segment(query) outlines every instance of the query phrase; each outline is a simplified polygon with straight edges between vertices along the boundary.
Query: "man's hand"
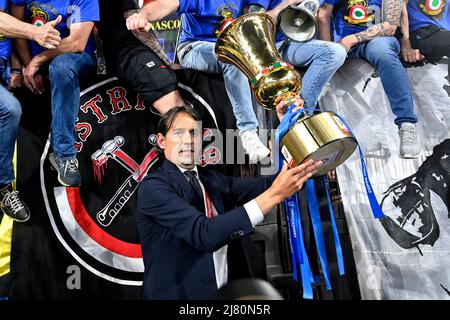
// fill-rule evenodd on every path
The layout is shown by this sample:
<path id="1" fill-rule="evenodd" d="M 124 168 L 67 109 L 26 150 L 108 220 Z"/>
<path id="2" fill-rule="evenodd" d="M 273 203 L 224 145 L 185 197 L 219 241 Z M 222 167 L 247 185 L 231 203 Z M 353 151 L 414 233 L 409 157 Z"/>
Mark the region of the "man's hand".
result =
<path id="1" fill-rule="evenodd" d="M 62 16 L 58 15 L 56 19 L 47 23 L 43 27 L 34 27 L 34 33 L 32 39 L 42 46 L 48 49 L 55 49 L 61 42 L 60 32 L 54 28 L 62 21 Z"/>
<path id="2" fill-rule="evenodd" d="M 174 70 L 178 70 L 182 69 L 181 65 L 176 63 L 172 63 L 170 66 L 171 69 Z"/>
<path id="3" fill-rule="evenodd" d="M 406 49 L 402 48 L 401 53 L 401 55 L 404 61 L 406 62 L 413 63 L 422 61 L 425 57 L 420 51 L 419 49 Z"/>
<path id="4" fill-rule="evenodd" d="M 24 84 L 24 78 L 22 73 L 11 72 L 10 85 L 10 89 L 16 89 L 21 88 Z"/>
<path id="5" fill-rule="evenodd" d="M 36 74 L 36 75 L 29 80 L 29 82 L 24 76 L 24 81 L 25 85 L 32 93 L 37 94 L 42 94 L 45 90 L 45 82 L 44 77 L 40 74 Z"/>
<path id="6" fill-rule="evenodd" d="M 347 35 L 337 42 L 340 45 L 348 52 L 357 42 L 357 40 L 355 36 L 351 35 Z"/>
<path id="7" fill-rule="evenodd" d="M 316 174 L 318 168 L 322 165 L 321 161 L 310 160 L 305 163 L 289 170 L 286 162 L 285 162 L 281 171 L 273 182 L 271 187 L 255 199 L 263 214 L 264 215 L 268 214 L 271 209 L 301 189 L 307 180 Z"/>
<path id="8" fill-rule="evenodd" d="M 317 169 L 322 165 L 322 161 L 315 161 L 311 159 L 306 162 L 305 163 L 291 169 L 288 169 L 288 164 L 284 161 L 283 167 L 279 174 L 272 184 L 271 189 L 273 188 L 274 193 L 283 201 L 297 192 L 301 189 L 306 181 L 310 178 L 317 173 Z"/>
<path id="9" fill-rule="evenodd" d="M 135 31 L 141 31 L 148 32 L 150 29 L 150 24 L 145 16 L 145 15 L 140 12 L 134 14 L 127 18 L 126 22 L 127 28 L 128 30 Z"/>
<path id="10" fill-rule="evenodd" d="M 42 76 L 43 75 L 38 74 L 38 72 L 41 66 L 36 60 L 34 57 L 23 71 L 24 76 L 24 80 L 26 87 L 32 91 L 34 93 L 39 94 L 43 93 L 45 88 L 44 84 L 44 80 Z"/>
<path id="11" fill-rule="evenodd" d="M 284 101 L 282 101 L 278 103 L 276 107 L 276 113 L 279 120 L 281 122 L 282 119 L 285 114 L 286 110 Z M 294 98 L 296 99 L 295 104 L 295 108 L 293 108 L 291 112 L 294 113 L 301 109 L 303 109 L 304 104 L 304 100 L 302 99 L 301 99 L 300 95 L 298 95 Z"/>

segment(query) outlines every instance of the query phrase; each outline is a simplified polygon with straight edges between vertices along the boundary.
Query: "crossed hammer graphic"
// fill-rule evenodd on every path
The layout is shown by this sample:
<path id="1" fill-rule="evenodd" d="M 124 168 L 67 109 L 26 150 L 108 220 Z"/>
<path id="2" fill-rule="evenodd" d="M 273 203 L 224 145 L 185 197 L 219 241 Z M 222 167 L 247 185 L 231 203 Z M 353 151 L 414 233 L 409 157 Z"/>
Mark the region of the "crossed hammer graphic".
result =
<path id="1" fill-rule="evenodd" d="M 125 143 L 125 139 L 121 136 L 116 136 L 114 139 L 106 141 L 101 148 L 92 154 L 91 158 L 93 162 L 94 172 L 99 181 L 104 171 L 104 167 L 107 163 L 109 159 L 113 159 L 131 173 L 104 208 L 99 211 L 96 216 L 99 223 L 104 226 L 109 226 L 116 217 L 133 194 L 142 180 L 145 176 L 152 165 L 157 162 L 159 156 L 156 147 L 153 147 L 147 154 L 140 165 L 136 162 L 120 148 Z M 155 136 L 150 134 L 148 141 L 155 146 Z"/>

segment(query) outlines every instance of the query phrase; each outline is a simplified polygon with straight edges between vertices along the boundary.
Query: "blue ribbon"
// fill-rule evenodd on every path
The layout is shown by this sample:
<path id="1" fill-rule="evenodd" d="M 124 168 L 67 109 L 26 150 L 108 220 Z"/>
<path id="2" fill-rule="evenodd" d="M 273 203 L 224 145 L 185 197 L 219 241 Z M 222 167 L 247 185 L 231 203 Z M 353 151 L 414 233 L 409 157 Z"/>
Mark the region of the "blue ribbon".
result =
<path id="1" fill-rule="evenodd" d="M 293 196 L 285 200 L 285 207 L 287 218 L 289 234 L 289 240 L 291 248 L 294 279 L 298 282 L 297 271 L 299 265 L 302 280 L 303 290 L 303 298 L 312 300 L 313 296 L 312 284 L 317 283 L 319 278 L 313 276 L 306 251 L 303 234 L 298 198 L 296 193 Z M 322 226 L 317 196 L 313 180 L 307 180 L 306 187 L 307 199 L 313 227 L 315 239 L 327 289 L 331 290 L 331 284 Z M 285 116 L 282 119 L 275 134 L 275 139 L 279 149 L 279 144 L 281 140 L 289 130 L 305 112 L 309 111 L 313 112 L 316 109 L 302 109 L 292 113 L 296 105 L 292 105 L 287 108 Z M 374 217 L 381 219 L 384 215 L 373 192 L 362 151 L 358 143 L 358 148 L 361 162 L 362 172 L 367 193 Z M 326 179 L 325 180 L 326 190 L 330 215 L 331 219 L 338 264 L 340 275 L 345 275 L 345 270 L 342 249 L 339 237 Z M 282 156 L 280 151 L 278 167 L 280 172 L 283 164 Z M 353 133 L 350 128 L 343 118 L 334 113 L 347 127 L 353 135 Z"/>
<path id="2" fill-rule="evenodd" d="M 328 261 L 327 262 L 326 252 L 321 219 L 314 181 L 313 179 L 309 179 L 306 183 L 307 200 L 312 223 L 314 234 L 316 244 L 319 257 L 321 263 L 322 271 L 324 275 L 326 287 L 329 290 L 331 290 L 331 282 L 329 274 Z"/>
<path id="3" fill-rule="evenodd" d="M 294 110 L 295 105 L 291 105 L 286 109 L 286 113 L 284 117 L 282 119 L 275 133 L 275 140 L 278 144 L 279 147 L 279 143 L 284 136 L 303 114 L 302 110 L 298 110 L 297 112 L 292 112 L 293 108 Z M 283 162 L 279 160 L 279 170 L 281 170 Z M 280 159 L 282 159 L 281 156 L 280 154 Z"/>
<path id="4" fill-rule="evenodd" d="M 315 283 L 308 258 L 304 241 L 303 228 L 302 226 L 300 210 L 298 205 L 299 201 L 297 193 L 285 201 L 285 206 L 289 229 L 289 238 L 291 246 L 294 279 L 298 282 L 298 269 L 300 269 L 300 274 L 302 279 L 303 293 L 303 299 L 313 299 L 313 289 L 312 284 Z"/>
<path id="5" fill-rule="evenodd" d="M 366 189 L 366 191 L 372 211 L 374 218 L 379 219 L 384 218 L 385 216 L 379 204 L 373 191 L 372 185 L 369 177 L 367 167 L 365 162 L 363 153 L 360 146 L 358 142 L 357 143 L 359 153 L 364 184 Z M 334 113 L 344 124 L 349 130 L 352 135 L 356 138 L 347 122 L 338 114 Z"/>
<path id="6" fill-rule="evenodd" d="M 300 269 L 300 274 L 302 279 L 303 293 L 303 299 L 313 299 L 313 288 L 311 285 L 315 283 L 306 251 L 306 247 L 304 242 L 304 238 L 300 212 L 298 195 L 296 194 L 284 201 L 289 233 L 289 240 L 291 248 L 294 279 L 298 282 L 298 269 Z M 280 140 L 302 115 L 302 112 L 292 112 L 295 106 L 292 105 L 288 107 L 286 112 L 289 116 L 286 115 L 282 120 L 275 134 L 275 140 L 278 145 Z M 280 152 L 278 160 L 278 168 L 280 172 L 284 163 Z"/>
<path id="7" fill-rule="evenodd" d="M 299 268 L 302 281 L 303 293 L 303 299 L 313 299 L 313 289 L 312 285 L 316 283 L 315 278 L 312 273 L 304 242 L 304 238 L 300 212 L 298 195 L 294 194 L 293 196 L 285 200 L 285 207 L 288 225 L 289 227 L 289 241 L 291 246 L 292 260 L 294 279 L 298 281 L 297 271 Z M 275 134 L 275 140 L 278 145 L 281 139 L 302 115 L 301 111 L 293 113 L 294 105 L 290 105 L 287 109 L 286 113 L 290 115 L 284 116 Z M 278 165 L 279 171 L 282 169 L 283 161 L 281 152 L 278 159 L 279 161 Z"/>
<path id="8" fill-rule="evenodd" d="M 342 248 L 339 237 L 336 223 L 329 192 L 328 183 L 326 176 L 324 174 L 324 180 L 326 191 L 330 216 L 335 244 L 336 254 L 338 263 L 339 273 L 341 276 L 345 274 L 345 270 L 343 257 Z"/>
<path id="9" fill-rule="evenodd" d="M 293 207 L 289 201 L 290 199 L 285 200 L 285 209 L 288 229 L 289 235 L 289 240 L 291 252 L 293 272 L 294 278 L 296 281 L 298 280 L 297 275 L 297 261 L 302 258 L 302 254 L 299 254 L 299 250 L 302 250 L 299 247 L 299 243 L 297 239 L 297 235 L 296 231 L 294 215 L 295 215 Z"/>

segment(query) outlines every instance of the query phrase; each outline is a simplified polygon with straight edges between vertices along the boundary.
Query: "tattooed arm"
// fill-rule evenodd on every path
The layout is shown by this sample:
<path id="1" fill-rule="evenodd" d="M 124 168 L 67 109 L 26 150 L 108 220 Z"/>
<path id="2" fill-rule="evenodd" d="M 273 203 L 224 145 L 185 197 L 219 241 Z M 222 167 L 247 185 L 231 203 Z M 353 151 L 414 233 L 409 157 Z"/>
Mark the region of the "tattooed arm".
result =
<path id="1" fill-rule="evenodd" d="M 151 49 L 167 66 L 172 67 L 173 63 L 164 51 L 160 44 L 158 39 L 152 30 L 149 29 L 149 23 L 147 29 L 146 27 L 146 31 L 140 29 L 132 30 L 133 35 L 145 45 Z M 133 10 L 128 10 L 124 12 L 125 19 L 139 12 L 139 9 L 131 9 Z"/>
<path id="2" fill-rule="evenodd" d="M 144 5 L 139 12 L 132 14 L 134 15 L 129 16 L 126 22 L 128 30 L 145 29 L 147 23 L 163 19 L 164 18 L 172 13 L 176 12 L 180 5 L 179 0 L 153 0 L 148 2 L 144 2 Z"/>
<path id="3" fill-rule="evenodd" d="M 393 36 L 399 24 L 403 4 L 403 0 L 383 0 L 382 9 L 382 23 L 376 24 L 361 32 L 346 36 L 339 41 L 348 51 L 354 46 L 361 43 L 367 42 L 374 39 L 378 37 L 382 37 Z"/>
<path id="4" fill-rule="evenodd" d="M 424 55 L 420 53 L 419 49 L 414 49 L 412 48 L 409 36 L 409 22 L 407 10 L 406 5 L 407 7 L 408 0 L 405 0 L 403 6 L 402 10 L 402 14 L 400 22 L 401 30 L 403 35 L 401 41 L 400 40 L 401 46 L 401 55 L 404 61 L 412 63 L 420 61 L 424 59 Z"/>

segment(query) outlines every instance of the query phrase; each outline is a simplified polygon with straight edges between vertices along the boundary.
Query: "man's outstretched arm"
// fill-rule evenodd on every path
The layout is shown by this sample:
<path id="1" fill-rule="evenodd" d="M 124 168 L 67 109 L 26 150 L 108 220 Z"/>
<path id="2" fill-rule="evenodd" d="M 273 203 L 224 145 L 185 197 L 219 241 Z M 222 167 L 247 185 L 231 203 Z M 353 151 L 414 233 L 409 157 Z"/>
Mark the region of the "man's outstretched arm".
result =
<path id="1" fill-rule="evenodd" d="M 143 6 L 139 13 L 134 14 L 129 17 L 126 22 L 128 30 L 139 30 L 143 31 L 148 30 L 148 26 L 149 22 L 153 22 L 164 18 L 172 13 L 176 12 L 180 5 L 179 0 L 154 0 L 152 1 L 146 1 Z"/>
<path id="2" fill-rule="evenodd" d="M 146 30 L 141 32 L 141 29 L 131 31 L 135 37 L 145 45 L 151 49 L 166 65 L 172 67 L 173 63 L 169 58 L 163 49 L 159 41 L 159 40 L 151 29 Z M 139 10 L 135 9 L 131 9 L 133 10 L 128 10 L 124 12 L 124 18 L 127 19 L 133 15 L 139 13 Z"/>
<path id="3" fill-rule="evenodd" d="M 62 20 L 60 15 L 56 20 L 49 22 L 42 27 L 38 27 L 28 23 L 23 22 L 4 12 L 0 12 L 0 34 L 8 38 L 16 38 L 32 40 L 38 42 L 42 46 L 48 49 L 54 49 L 61 43 L 60 32 L 53 28 Z"/>

